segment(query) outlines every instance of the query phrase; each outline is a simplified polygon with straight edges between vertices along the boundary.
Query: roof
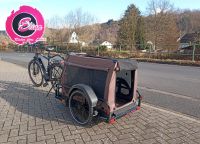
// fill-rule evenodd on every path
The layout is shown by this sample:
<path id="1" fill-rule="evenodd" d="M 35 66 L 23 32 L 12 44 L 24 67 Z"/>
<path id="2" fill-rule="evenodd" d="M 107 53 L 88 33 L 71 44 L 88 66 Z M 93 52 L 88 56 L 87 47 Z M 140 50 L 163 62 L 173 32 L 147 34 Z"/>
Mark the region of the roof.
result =
<path id="1" fill-rule="evenodd" d="M 191 41 L 191 43 L 196 41 L 197 37 L 198 37 L 197 33 L 188 33 L 186 34 L 182 37 L 180 39 L 180 43 L 190 43 Z"/>
<path id="2" fill-rule="evenodd" d="M 113 68 L 117 64 L 120 70 L 134 70 L 138 68 L 138 66 L 137 61 L 129 59 L 115 59 L 99 57 L 83 55 L 69 55 L 66 59 L 67 62 L 69 66 L 70 65 L 86 68 L 101 70 L 107 71 Z"/>
<path id="3" fill-rule="evenodd" d="M 105 41 L 100 45 L 106 45 L 104 46 L 111 45 L 113 44 L 107 41 Z"/>

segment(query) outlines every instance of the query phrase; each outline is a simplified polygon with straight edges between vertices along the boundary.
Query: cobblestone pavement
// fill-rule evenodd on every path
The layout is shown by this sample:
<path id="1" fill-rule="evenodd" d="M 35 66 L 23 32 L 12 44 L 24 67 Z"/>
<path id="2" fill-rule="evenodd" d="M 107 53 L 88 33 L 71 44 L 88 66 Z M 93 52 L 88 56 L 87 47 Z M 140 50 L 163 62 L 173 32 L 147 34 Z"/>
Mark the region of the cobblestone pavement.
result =
<path id="1" fill-rule="evenodd" d="M 85 143 L 89 143 L 99 144 L 103 143 L 107 144 L 111 143 L 120 144 L 133 143 L 137 144 L 141 143 L 143 144 L 160 143 L 164 144 L 185 143 L 196 144 L 200 143 L 200 121 L 172 112 L 144 104 L 143 105 L 141 110 L 134 113 L 131 113 L 117 120 L 117 122 L 113 124 L 108 124 L 99 120 L 95 120 L 90 126 L 84 127 L 77 125 L 72 119 L 67 108 L 53 97 L 52 93 L 50 97 L 46 98 L 47 89 L 41 88 L 34 88 L 29 79 L 27 70 L 16 65 L 0 61 L 0 144 L 15 143 L 21 144 L 28 143 L 46 144 L 63 143 L 72 144 L 76 143 L 80 144 Z"/>

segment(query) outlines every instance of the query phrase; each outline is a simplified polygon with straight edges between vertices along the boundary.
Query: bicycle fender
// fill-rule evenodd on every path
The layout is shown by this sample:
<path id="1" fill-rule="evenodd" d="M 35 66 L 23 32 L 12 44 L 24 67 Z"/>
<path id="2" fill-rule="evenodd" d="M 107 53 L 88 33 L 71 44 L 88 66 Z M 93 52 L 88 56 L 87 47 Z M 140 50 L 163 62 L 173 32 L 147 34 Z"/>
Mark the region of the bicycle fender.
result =
<path id="1" fill-rule="evenodd" d="M 69 91 L 68 95 L 70 96 L 70 95 L 74 90 L 78 89 L 85 93 L 89 99 L 90 103 L 91 103 L 92 107 L 94 107 L 98 104 L 97 103 L 98 100 L 96 95 L 92 88 L 90 86 L 83 84 L 77 84 L 73 86 L 72 86 Z"/>

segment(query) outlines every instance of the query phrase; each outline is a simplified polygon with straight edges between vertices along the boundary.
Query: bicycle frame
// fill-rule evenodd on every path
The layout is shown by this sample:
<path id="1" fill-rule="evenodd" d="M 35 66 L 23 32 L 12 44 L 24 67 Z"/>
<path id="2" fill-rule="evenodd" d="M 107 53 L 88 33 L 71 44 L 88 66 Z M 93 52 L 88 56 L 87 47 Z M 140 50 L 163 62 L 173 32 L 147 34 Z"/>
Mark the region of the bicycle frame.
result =
<path id="1" fill-rule="evenodd" d="M 43 77 L 44 77 L 45 82 L 49 81 L 50 79 L 49 73 L 50 73 L 49 67 L 51 63 L 50 62 L 51 58 L 52 60 L 53 58 L 59 56 L 57 57 L 61 57 L 61 56 L 57 54 L 58 55 L 50 56 L 50 51 L 48 51 L 48 56 L 46 56 L 36 52 L 34 58 L 33 59 L 38 62 L 41 68 Z M 41 58 L 42 56 L 43 58 L 47 60 L 47 69 L 45 66 Z M 40 55 L 41 57 L 39 57 Z"/>

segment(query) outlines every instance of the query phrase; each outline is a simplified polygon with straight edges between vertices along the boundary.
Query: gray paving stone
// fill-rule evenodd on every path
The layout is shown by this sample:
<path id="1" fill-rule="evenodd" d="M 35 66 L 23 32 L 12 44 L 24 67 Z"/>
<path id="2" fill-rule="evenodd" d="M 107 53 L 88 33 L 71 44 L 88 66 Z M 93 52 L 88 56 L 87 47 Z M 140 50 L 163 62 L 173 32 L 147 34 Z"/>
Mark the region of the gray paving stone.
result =
<path id="1" fill-rule="evenodd" d="M 19 129 L 11 129 L 10 132 L 9 137 L 18 136 L 19 134 Z"/>
<path id="2" fill-rule="evenodd" d="M 17 144 L 26 144 L 27 142 L 25 139 L 23 140 L 19 140 L 18 139 Z"/>
<path id="3" fill-rule="evenodd" d="M 8 140 L 8 134 L 4 134 L 0 135 L 0 143 L 7 142 Z"/>
<path id="4" fill-rule="evenodd" d="M 48 139 L 47 141 L 46 139 L 46 144 L 56 144 L 56 143 L 55 139 Z"/>
<path id="5" fill-rule="evenodd" d="M 28 141 L 28 143 L 32 143 L 36 142 L 36 134 L 29 134 L 27 139 Z"/>
<path id="6" fill-rule="evenodd" d="M 64 140 L 63 134 L 62 133 L 59 133 L 55 134 L 56 143 L 57 142 L 63 142 Z"/>
<path id="7" fill-rule="evenodd" d="M 91 141 L 91 137 L 86 133 L 82 133 L 81 136 L 84 142 L 88 142 Z"/>
<path id="8" fill-rule="evenodd" d="M 75 134 L 77 135 L 64 136 L 65 141 L 67 141 L 73 139 L 73 140 L 81 138 L 80 134 Z"/>

